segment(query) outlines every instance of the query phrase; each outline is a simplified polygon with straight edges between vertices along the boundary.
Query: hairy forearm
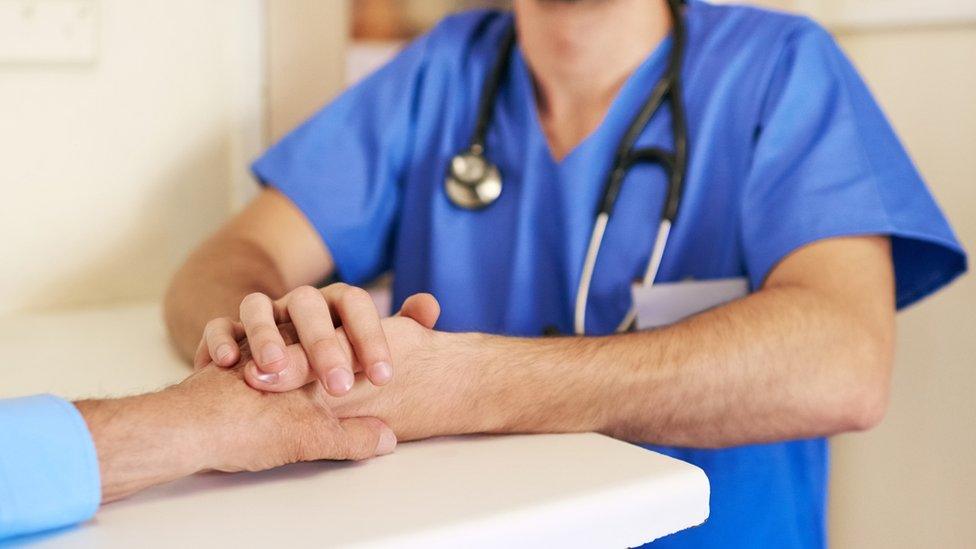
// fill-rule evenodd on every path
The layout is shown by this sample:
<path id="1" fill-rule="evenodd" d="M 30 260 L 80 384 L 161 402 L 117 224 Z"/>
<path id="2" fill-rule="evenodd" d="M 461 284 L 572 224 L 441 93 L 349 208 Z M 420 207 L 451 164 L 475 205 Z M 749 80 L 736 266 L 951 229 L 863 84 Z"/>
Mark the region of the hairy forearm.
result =
<path id="1" fill-rule="evenodd" d="M 201 338 L 203 328 L 209 320 L 223 316 L 237 317 L 241 301 L 248 293 L 261 292 L 271 296 L 281 296 L 287 289 L 272 259 L 257 245 L 244 240 L 218 234 L 194 252 L 174 277 L 164 299 L 165 317 L 170 335 L 180 353 L 190 359 Z"/>
<path id="2" fill-rule="evenodd" d="M 202 423 L 186 417 L 186 403 L 176 387 L 157 393 L 111 400 L 88 400 L 75 403 L 89 427 L 97 452 L 101 478 L 103 503 L 119 499 L 142 489 L 192 474 L 204 468 L 201 458 L 207 441 L 206 437 L 200 436 Z"/>
<path id="3" fill-rule="evenodd" d="M 488 431 L 508 432 L 599 431 L 627 440 L 681 446 L 714 447 L 825 435 L 873 425 L 884 408 L 892 345 L 890 327 L 873 322 L 846 303 L 805 288 L 786 286 L 762 290 L 746 298 L 661 329 L 606 337 L 526 339 L 471 335 L 465 361 L 476 365 L 479 396 L 476 413 Z"/>

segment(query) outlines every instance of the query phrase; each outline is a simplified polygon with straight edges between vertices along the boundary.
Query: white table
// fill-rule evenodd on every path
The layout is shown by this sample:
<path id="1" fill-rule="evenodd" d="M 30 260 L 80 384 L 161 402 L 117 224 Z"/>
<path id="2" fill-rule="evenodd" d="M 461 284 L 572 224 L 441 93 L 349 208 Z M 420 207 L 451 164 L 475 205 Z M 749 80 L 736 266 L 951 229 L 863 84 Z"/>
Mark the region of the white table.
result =
<path id="1" fill-rule="evenodd" d="M 298 464 L 267 472 L 250 474 L 201 474 L 152 489 L 103 508 L 94 520 L 76 529 L 42 538 L 36 544 L 51 547 L 270 546 L 513 547 L 517 546 L 612 547 L 633 546 L 702 523 L 708 515 L 709 481 L 698 467 L 596 434 L 459 437 L 401 444 L 393 455 L 358 463 L 325 462 Z M 0 318 L 0 398 L 48 391 L 71 398 L 127 394 L 156 389 L 179 380 L 189 372 L 167 345 L 157 306 L 143 305 L 100 310 Z"/>

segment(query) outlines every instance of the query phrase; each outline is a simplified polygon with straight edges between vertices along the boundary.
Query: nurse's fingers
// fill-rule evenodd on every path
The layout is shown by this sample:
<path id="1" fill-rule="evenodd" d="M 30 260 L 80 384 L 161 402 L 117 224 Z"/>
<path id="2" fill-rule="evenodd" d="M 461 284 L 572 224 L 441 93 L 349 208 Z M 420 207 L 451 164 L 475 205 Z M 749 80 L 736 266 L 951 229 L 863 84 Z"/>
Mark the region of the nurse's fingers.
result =
<path id="1" fill-rule="evenodd" d="M 247 362 L 244 367 L 244 378 L 250 387 L 267 392 L 285 392 L 302 387 L 312 382 L 320 382 L 319 378 L 310 366 L 306 353 L 301 344 L 287 345 L 286 351 L 289 362 L 289 367 L 278 374 L 278 378 L 273 382 L 269 382 L 259 369 L 252 359 Z M 354 367 L 356 372 L 362 371 L 358 364 Z"/>
<path id="2" fill-rule="evenodd" d="M 226 317 L 221 317 L 209 321 L 204 329 L 203 339 L 201 343 L 206 352 L 202 354 L 199 348 L 194 362 L 194 366 L 202 366 L 211 361 L 222 367 L 230 367 L 237 363 L 241 355 L 238 341 L 245 335 L 244 327 L 241 323 Z M 201 360 L 201 353 L 205 362 L 198 364 Z"/>
<path id="3" fill-rule="evenodd" d="M 354 382 L 354 378 L 351 358 L 339 343 L 329 307 L 321 291 L 310 286 L 303 286 L 292 291 L 286 297 L 285 309 L 293 325 L 310 364 L 311 369 L 323 383 L 327 391 L 334 396 L 342 396 L 350 390 Z"/>
<path id="4" fill-rule="evenodd" d="M 433 295 L 428 293 L 418 293 L 408 297 L 404 302 L 397 315 L 410 318 L 429 329 L 433 329 L 440 314 L 440 308 L 439 303 Z"/>
<path id="5" fill-rule="evenodd" d="M 240 308 L 240 318 L 255 361 L 266 381 L 273 382 L 290 364 L 285 350 L 286 346 L 277 327 L 273 303 L 269 297 L 261 293 L 251 293 L 242 300 Z"/>
<path id="6" fill-rule="evenodd" d="M 367 291 L 360 288 L 341 283 L 326 286 L 322 291 L 330 307 L 337 315 L 352 347 L 356 360 L 364 366 L 367 377 L 375 385 L 383 385 L 390 381 L 393 375 L 392 359 L 387 340 L 380 321 L 380 315 L 372 298 Z"/>

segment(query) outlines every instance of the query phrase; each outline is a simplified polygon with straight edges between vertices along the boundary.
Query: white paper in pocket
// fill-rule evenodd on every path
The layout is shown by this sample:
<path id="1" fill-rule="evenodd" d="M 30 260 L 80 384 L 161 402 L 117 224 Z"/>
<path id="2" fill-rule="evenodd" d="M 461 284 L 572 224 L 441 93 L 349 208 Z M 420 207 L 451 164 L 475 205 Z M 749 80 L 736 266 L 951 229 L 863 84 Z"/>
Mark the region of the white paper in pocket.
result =
<path id="1" fill-rule="evenodd" d="M 748 280 L 744 277 L 699 281 L 695 280 L 655 284 L 649 287 L 634 285 L 632 289 L 632 298 L 636 308 L 638 329 L 646 329 L 671 324 L 689 316 L 745 296 L 748 292 Z"/>

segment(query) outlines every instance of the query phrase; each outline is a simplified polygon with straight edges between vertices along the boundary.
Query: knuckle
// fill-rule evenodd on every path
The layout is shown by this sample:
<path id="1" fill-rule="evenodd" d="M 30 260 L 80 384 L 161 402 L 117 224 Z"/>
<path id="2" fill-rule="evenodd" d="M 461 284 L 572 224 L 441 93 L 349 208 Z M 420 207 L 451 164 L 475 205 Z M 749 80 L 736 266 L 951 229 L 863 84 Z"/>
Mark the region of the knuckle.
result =
<path id="1" fill-rule="evenodd" d="M 210 320 L 205 324 L 204 331 L 209 331 L 214 329 L 220 324 L 221 318 L 218 317 Z"/>
<path id="2" fill-rule="evenodd" d="M 260 292 L 255 292 L 248 294 L 242 299 L 241 304 L 241 309 L 248 308 L 270 302 L 270 298 L 266 295 Z"/>
<path id="3" fill-rule="evenodd" d="M 371 302 L 371 297 L 368 291 L 360 287 L 351 286 L 348 292 L 354 296 L 358 299 L 363 300 L 370 300 Z"/>
<path id="4" fill-rule="evenodd" d="M 231 323 L 227 317 L 221 317 L 210 320 L 205 326 L 204 331 L 205 336 L 209 339 L 216 337 L 221 336 L 230 329 Z"/>
<path id="5" fill-rule="evenodd" d="M 286 305 L 286 308 L 291 316 L 319 307 L 324 307 L 325 303 L 320 293 L 313 288 L 307 286 L 308 290 L 297 289 L 290 295 Z"/>
<path id="6" fill-rule="evenodd" d="M 333 291 L 338 292 L 343 291 L 351 286 L 344 282 L 336 282 L 329 285 L 328 288 Z"/>
<path id="7" fill-rule="evenodd" d="M 339 298 L 342 305 L 347 307 L 361 305 L 367 303 L 372 303 L 372 299 L 367 291 L 358 287 L 350 286 L 343 291 Z"/>
<path id="8" fill-rule="evenodd" d="M 321 294 L 319 290 L 309 285 L 296 287 L 291 293 L 291 298 L 296 300 L 307 301 L 321 299 Z"/>

